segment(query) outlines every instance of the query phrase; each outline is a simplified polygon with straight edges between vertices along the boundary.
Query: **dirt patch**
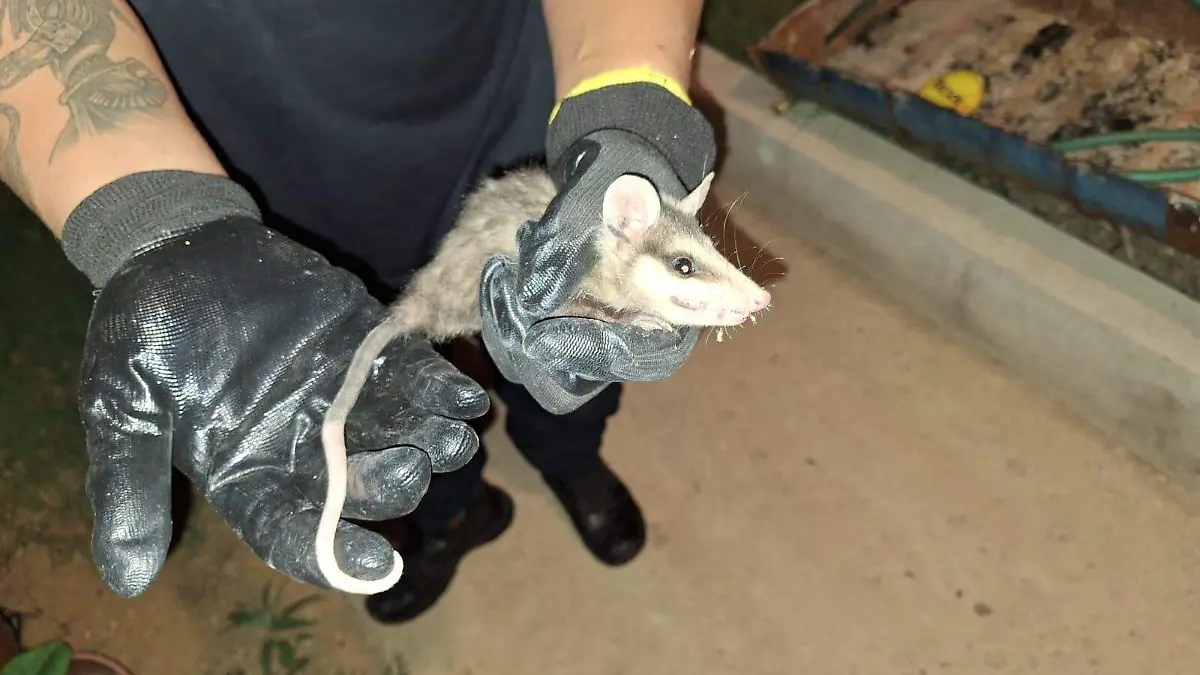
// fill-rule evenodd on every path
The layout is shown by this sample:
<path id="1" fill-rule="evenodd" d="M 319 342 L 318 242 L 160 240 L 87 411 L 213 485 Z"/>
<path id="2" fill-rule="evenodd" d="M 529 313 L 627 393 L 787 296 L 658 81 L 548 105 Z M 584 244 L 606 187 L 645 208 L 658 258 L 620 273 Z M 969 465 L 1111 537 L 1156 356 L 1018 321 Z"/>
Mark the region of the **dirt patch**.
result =
<path id="1" fill-rule="evenodd" d="M 361 614 L 345 598 L 290 581 L 260 563 L 209 509 L 200 506 L 178 550 L 170 557 L 158 581 L 142 596 L 128 601 L 112 593 L 100 581 L 85 548 L 68 555 L 35 541 L 11 547 L 0 570 L 0 605 L 22 617 L 24 643 L 28 646 L 63 638 L 75 648 L 102 651 L 127 664 L 137 674 L 269 675 L 312 673 L 377 675 L 403 672 L 399 655 L 382 655 L 357 629 Z"/>
<path id="2" fill-rule="evenodd" d="M 1017 3 L 1048 12 L 1061 14 L 1070 18 L 1091 23 L 1119 26 L 1137 25 L 1141 31 L 1160 39 L 1182 42 L 1194 51 L 1200 47 L 1200 12 L 1190 0 L 1016 0 Z"/>

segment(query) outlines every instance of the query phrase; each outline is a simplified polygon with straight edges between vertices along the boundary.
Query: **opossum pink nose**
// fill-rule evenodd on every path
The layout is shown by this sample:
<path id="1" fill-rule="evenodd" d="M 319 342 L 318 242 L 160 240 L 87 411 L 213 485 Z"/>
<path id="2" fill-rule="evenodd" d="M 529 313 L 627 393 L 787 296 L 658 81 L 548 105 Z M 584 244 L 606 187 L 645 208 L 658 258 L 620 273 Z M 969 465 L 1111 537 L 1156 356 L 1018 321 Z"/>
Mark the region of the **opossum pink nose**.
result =
<path id="1" fill-rule="evenodd" d="M 771 301 L 771 295 L 767 290 L 762 290 L 759 296 L 751 302 L 752 307 L 752 311 L 758 311 L 768 306 Z"/>

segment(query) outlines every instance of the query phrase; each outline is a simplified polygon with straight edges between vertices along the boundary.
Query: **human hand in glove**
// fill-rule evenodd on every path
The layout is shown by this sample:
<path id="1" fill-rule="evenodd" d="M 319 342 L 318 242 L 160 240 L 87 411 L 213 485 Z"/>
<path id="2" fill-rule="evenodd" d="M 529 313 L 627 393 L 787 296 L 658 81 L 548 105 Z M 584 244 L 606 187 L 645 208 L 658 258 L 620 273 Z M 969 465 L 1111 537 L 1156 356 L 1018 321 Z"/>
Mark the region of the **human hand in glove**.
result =
<path id="1" fill-rule="evenodd" d="M 86 489 L 94 510 L 93 557 L 105 584 L 125 597 L 137 596 L 154 580 L 164 561 L 171 535 L 170 486 L 172 464 L 196 485 L 214 509 L 265 563 L 298 580 L 328 588 L 317 566 L 313 545 L 327 476 L 320 437 L 322 419 L 356 347 L 386 313 L 357 278 L 262 225 L 251 196 L 227 178 L 184 172 L 151 172 L 125 177 L 100 189 L 75 209 L 64 228 L 63 245 L 69 259 L 99 288 L 85 343 L 80 396 L 89 460 Z M 385 520 L 411 512 L 425 493 L 432 473 L 458 469 L 475 454 L 479 438 L 464 421 L 487 412 L 487 393 L 421 341 L 399 340 L 386 351 L 384 365 L 374 372 L 346 424 L 351 453 L 345 518 Z M 383 537 L 342 521 L 337 536 L 337 557 L 346 573 L 368 580 L 383 578 L 393 569 L 393 549 Z"/>
<path id="2" fill-rule="evenodd" d="M 698 187 L 714 166 L 716 150 L 711 126 L 679 89 L 643 80 L 591 89 L 585 82 L 576 94 L 567 96 L 554 116 L 548 131 L 547 162 L 560 191 L 540 222 L 526 224 L 518 234 L 518 260 L 495 257 L 485 266 L 480 291 L 484 344 L 504 377 L 525 386 L 538 403 L 552 413 L 563 414 L 577 409 L 614 381 L 659 381 L 677 372 L 696 344 L 700 329 L 692 327 L 671 331 L 650 331 L 633 326 L 567 317 L 546 318 L 570 297 L 594 264 L 596 252 L 591 242 L 601 215 L 605 191 L 616 178 L 625 173 L 642 174 L 667 195 L 679 200 Z"/>

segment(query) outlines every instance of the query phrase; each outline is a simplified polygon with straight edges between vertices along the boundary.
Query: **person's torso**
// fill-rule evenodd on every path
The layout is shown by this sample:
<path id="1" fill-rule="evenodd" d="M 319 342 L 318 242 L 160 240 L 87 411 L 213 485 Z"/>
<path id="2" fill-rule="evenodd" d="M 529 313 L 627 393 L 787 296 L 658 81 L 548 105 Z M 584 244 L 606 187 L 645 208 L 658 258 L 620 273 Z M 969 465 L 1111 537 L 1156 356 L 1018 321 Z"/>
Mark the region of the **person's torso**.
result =
<path id="1" fill-rule="evenodd" d="M 190 113 L 230 171 L 255 192 L 274 224 L 335 258 L 347 254 L 387 281 L 397 280 L 423 261 L 452 218 L 458 202 L 525 96 L 530 60 L 547 58 L 538 0 L 291 0 L 283 3 L 246 0 L 131 0 L 151 35 Z"/>

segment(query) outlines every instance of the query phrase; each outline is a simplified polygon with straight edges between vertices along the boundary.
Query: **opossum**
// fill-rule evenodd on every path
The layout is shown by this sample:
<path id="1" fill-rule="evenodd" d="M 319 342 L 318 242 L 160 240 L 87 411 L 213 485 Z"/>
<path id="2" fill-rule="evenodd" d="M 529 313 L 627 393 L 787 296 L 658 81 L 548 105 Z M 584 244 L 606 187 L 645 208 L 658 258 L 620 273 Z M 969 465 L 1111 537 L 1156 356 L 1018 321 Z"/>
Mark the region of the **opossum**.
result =
<path id="1" fill-rule="evenodd" d="M 634 174 L 620 175 L 606 190 L 594 240 L 598 260 L 575 293 L 554 315 L 585 317 L 631 324 L 645 330 L 669 330 L 676 326 L 728 327 L 741 324 L 769 305 L 772 296 L 721 255 L 701 226 L 697 215 L 708 194 L 714 176 L 710 173 L 698 188 L 680 200 L 662 199 L 651 181 Z M 347 454 L 344 436 L 346 419 L 382 351 L 396 338 L 412 334 L 437 342 L 480 333 L 482 324 L 478 291 L 485 262 L 497 254 L 517 259 L 517 231 L 527 221 L 539 221 L 558 192 L 546 170 L 527 166 L 497 178 L 484 179 L 464 201 L 461 213 L 429 263 L 419 270 L 397 300 L 390 306 L 387 318 L 369 332 L 353 356 L 342 385 L 324 416 L 322 439 L 327 467 L 327 491 L 316 539 L 316 554 L 320 571 L 334 588 L 353 594 L 376 594 L 393 586 L 404 572 L 401 556 L 396 552 L 393 570 L 384 578 L 370 581 L 353 578 L 340 569 L 335 558 L 335 534 L 346 495 Z"/>

